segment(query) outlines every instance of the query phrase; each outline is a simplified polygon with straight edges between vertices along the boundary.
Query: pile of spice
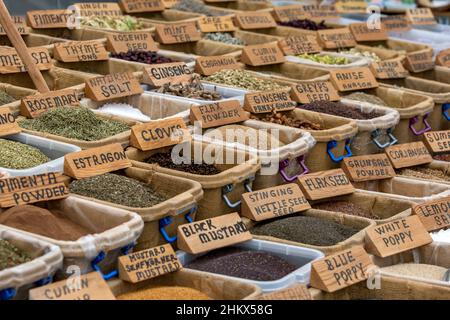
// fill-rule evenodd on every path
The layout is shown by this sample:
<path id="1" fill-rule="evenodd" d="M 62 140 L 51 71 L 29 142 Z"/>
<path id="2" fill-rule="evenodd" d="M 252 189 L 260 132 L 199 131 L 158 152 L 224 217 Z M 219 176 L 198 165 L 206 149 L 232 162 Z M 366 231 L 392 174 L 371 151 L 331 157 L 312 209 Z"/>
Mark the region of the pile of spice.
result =
<path id="1" fill-rule="evenodd" d="M 450 160 L 450 154 L 436 154 L 438 155 L 433 155 L 433 159 L 440 161 L 444 161 L 449 162 Z"/>
<path id="2" fill-rule="evenodd" d="M 345 57 L 341 57 L 324 54 L 311 54 L 305 53 L 303 54 L 297 55 L 296 57 L 313 61 L 321 64 L 336 65 L 345 65 L 350 63 L 350 61 Z"/>
<path id="3" fill-rule="evenodd" d="M 329 220 L 314 217 L 304 216 L 294 216 L 270 221 L 257 225 L 250 230 L 252 234 L 256 235 L 273 237 L 295 242 L 318 246 L 331 246 L 343 241 L 351 237 L 360 231 L 355 228 L 333 222 Z"/>
<path id="4" fill-rule="evenodd" d="M 238 38 L 234 37 L 229 33 L 216 32 L 214 33 L 207 33 L 204 37 L 204 39 L 213 41 L 220 42 L 228 44 L 245 46 L 246 42 Z"/>
<path id="5" fill-rule="evenodd" d="M 358 216 L 375 220 L 380 220 L 381 217 L 369 211 L 354 203 L 347 201 L 328 201 L 323 203 L 314 204 L 312 207 L 315 209 L 329 211 L 334 212 L 338 212 L 354 216 Z"/>
<path id="6" fill-rule="evenodd" d="M 172 9 L 186 12 L 199 13 L 208 16 L 219 16 L 228 15 L 229 13 L 222 11 L 217 10 L 213 10 L 209 8 L 203 3 L 197 0 L 179 0 L 172 8 Z"/>
<path id="7" fill-rule="evenodd" d="M 74 222 L 68 218 L 61 212 L 56 210 L 52 211 L 35 206 L 23 205 L 11 208 L 0 214 L 0 224 L 42 236 L 57 240 L 66 241 L 75 241 L 91 233 L 87 228 Z"/>
<path id="8" fill-rule="evenodd" d="M 38 149 L 36 148 L 22 143 L 9 140 L 0 139 L 0 167 L 17 170 L 24 169 L 32 168 L 51 161 L 52 160 L 48 157 Z"/>
<path id="9" fill-rule="evenodd" d="M 205 80 L 211 82 L 240 88 L 248 90 L 257 91 L 265 91 L 283 89 L 287 89 L 288 87 L 280 85 L 276 82 L 256 77 L 249 73 L 244 70 L 234 70 L 230 69 L 228 70 L 222 70 L 210 76 L 205 78 Z"/>
<path id="10" fill-rule="evenodd" d="M 257 251 L 243 250 L 238 248 L 228 247 L 222 249 L 216 250 L 198 258 L 186 266 L 187 268 L 212 273 L 256 281 L 274 281 L 282 278 L 300 268 L 293 265 L 287 261 L 279 257 L 269 253 L 261 251 Z"/>
<path id="11" fill-rule="evenodd" d="M 17 100 L 15 98 L 4 91 L 1 91 L 0 89 L 0 106 L 13 102 Z"/>
<path id="12" fill-rule="evenodd" d="M 354 92 L 344 97 L 345 98 L 357 101 L 370 103 L 373 104 L 383 106 L 387 106 L 387 104 L 382 99 L 375 95 L 369 94 L 362 92 Z"/>
<path id="13" fill-rule="evenodd" d="M 294 118 L 291 113 L 280 112 L 272 111 L 274 112 L 262 115 L 258 115 L 252 114 L 251 119 L 283 125 L 296 128 L 307 130 L 324 130 L 320 125 L 307 120 Z"/>
<path id="14" fill-rule="evenodd" d="M 162 287 L 157 287 L 123 294 L 118 296 L 116 300 L 212 300 L 209 296 L 195 289 L 184 287 L 174 286 L 172 287 L 166 286 Z"/>
<path id="15" fill-rule="evenodd" d="M 107 103 L 96 110 L 97 112 L 102 113 L 123 117 L 131 119 L 138 121 L 146 122 L 151 121 L 151 118 L 146 115 L 140 111 L 140 109 L 134 107 L 128 104 L 120 103 Z"/>
<path id="16" fill-rule="evenodd" d="M 28 262 L 32 260 L 32 259 L 29 255 L 18 248 L 12 244 L 8 241 L 0 238 L 0 271 L 20 265 Z"/>
<path id="17" fill-rule="evenodd" d="M 175 61 L 169 58 L 164 57 L 160 55 L 156 52 L 146 51 L 139 51 L 129 50 L 131 51 L 115 54 L 111 54 L 111 57 L 123 60 L 142 63 L 147 64 L 159 64 L 175 62 Z"/>
<path id="18" fill-rule="evenodd" d="M 358 120 L 367 120 L 379 117 L 382 115 L 374 111 L 368 112 L 367 113 L 355 108 L 346 105 L 340 102 L 324 101 L 315 101 L 308 104 L 298 106 L 300 108 L 311 111 L 337 116 Z"/>
<path id="19" fill-rule="evenodd" d="M 53 109 L 45 113 L 34 119 L 26 119 L 19 121 L 19 125 L 25 129 L 48 133 L 72 139 L 87 141 L 97 141 L 122 133 L 131 129 L 128 125 L 120 121 L 109 119 L 103 119 L 99 117 L 90 109 L 81 107 L 63 107 Z"/>
<path id="20" fill-rule="evenodd" d="M 402 276 L 406 276 L 422 278 L 433 280 L 444 281 L 446 280 L 444 276 L 449 269 L 442 267 L 434 265 L 423 264 L 409 263 L 399 264 L 381 268 L 381 271 L 397 274 Z"/>
<path id="21" fill-rule="evenodd" d="M 303 29 L 308 30 L 316 31 L 318 30 L 331 29 L 325 25 L 325 21 L 320 21 L 322 22 L 318 23 L 312 20 L 306 19 L 299 19 L 297 20 L 293 20 L 285 22 L 278 22 L 278 24 L 282 26 L 286 26 Z"/>
<path id="22" fill-rule="evenodd" d="M 433 180 L 444 181 L 450 182 L 450 175 L 441 170 L 437 169 L 433 169 L 425 167 L 419 167 L 421 166 L 418 167 L 404 168 L 397 171 L 398 176 L 399 175 L 417 178 Z"/>
<path id="23" fill-rule="evenodd" d="M 162 167 L 170 169 L 189 173 L 193 174 L 204 175 L 216 175 L 221 173 L 221 171 L 217 169 L 214 165 L 202 163 L 203 164 L 198 164 L 194 163 L 194 159 L 192 159 L 190 164 L 176 164 L 173 162 L 171 153 L 158 153 L 153 155 L 149 158 L 144 161 L 151 164 L 157 164 Z"/>
<path id="24" fill-rule="evenodd" d="M 140 30 L 144 29 L 144 24 L 137 19 L 131 16 L 92 16 L 88 17 L 81 18 L 81 27 L 89 27 L 103 29 L 119 31 L 133 31 Z"/>
<path id="25" fill-rule="evenodd" d="M 374 62 L 378 62 L 381 61 L 380 57 L 375 53 L 370 51 L 366 51 L 360 50 L 356 48 L 352 48 L 348 50 L 344 50 L 340 51 L 340 53 L 364 58 L 368 58 L 374 61 Z"/>
<path id="26" fill-rule="evenodd" d="M 70 185 L 70 190 L 71 192 L 79 195 L 104 201 L 124 206 L 136 208 L 146 208 L 154 206 L 169 199 L 167 195 L 155 191 L 152 187 L 145 183 L 128 177 L 110 173 L 101 175 L 74 181 Z"/>
<path id="27" fill-rule="evenodd" d="M 217 91 L 206 90 L 201 82 L 199 76 L 194 75 L 188 83 L 173 84 L 167 83 L 163 85 L 163 86 L 156 90 L 156 92 L 170 95 L 200 100 L 211 101 L 215 101 L 220 100 L 224 97 Z"/>

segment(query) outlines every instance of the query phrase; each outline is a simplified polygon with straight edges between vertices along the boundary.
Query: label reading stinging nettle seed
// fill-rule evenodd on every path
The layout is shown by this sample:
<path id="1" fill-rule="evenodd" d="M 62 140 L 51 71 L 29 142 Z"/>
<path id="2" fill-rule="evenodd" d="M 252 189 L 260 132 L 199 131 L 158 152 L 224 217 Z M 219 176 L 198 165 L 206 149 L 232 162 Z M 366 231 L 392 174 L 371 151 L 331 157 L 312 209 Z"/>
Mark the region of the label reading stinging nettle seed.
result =
<path id="1" fill-rule="evenodd" d="M 63 28 L 67 28 L 69 21 L 72 21 L 73 13 L 72 11 L 63 9 L 57 9 L 53 10 L 43 10 L 27 11 L 27 19 L 28 23 L 32 28 L 37 29 L 46 29 Z"/>
<path id="2" fill-rule="evenodd" d="M 277 25 L 276 21 L 273 18 L 270 12 L 258 11 L 250 12 L 252 11 L 244 11 L 246 12 L 237 13 L 235 17 L 238 27 L 245 30 L 269 28 L 275 28 Z"/>
<path id="3" fill-rule="evenodd" d="M 392 16 L 387 16 L 381 17 L 381 21 L 384 25 L 386 28 L 388 32 L 396 32 L 409 31 L 412 27 L 408 20 L 407 20 L 405 15 L 390 15 Z"/>
<path id="4" fill-rule="evenodd" d="M 345 26 L 345 28 L 330 29 L 324 30 L 319 30 L 317 31 L 319 42 L 323 48 L 328 49 L 337 49 L 342 48 L 353 47 L 357 44 L 349 28 Z"/>
<path id="5" fill-rule="evenodd" d="M 287 37 L 277 43 L 285 55 L 298 55 L 306 53 L 317 53 L 321 51 L 321 48 L 317 40 L 317 37 L 313 35 L 303 35 L 298 35 Z"/>
<path id="6" fill-rule="evenodd" d="M 446 50 L 440 51 L 437 55 L 435 61 L 436 65 L 443 66 L 449 68 L 450 68 L 450 49 L 448 49 Z"/>
<path id="7" fill-rule="evenodd" d="M 201 40 L 201 32 L 197 28 L 196 23 L 192 21 L 192 22 L 179 23 L 175 24 L 165 24 L 156 26 L 156 38 L 157 42 L 164 44 L 171 44 L 182 43 L 195 42 Z"/>
<path id="8" fill-rule="evenodd" d="M 432 49 L 424 49 L 424 50 L 408 53 L 406 55 L 406 61 L 405 65 L 408 70 L 415 73 L 421 72 L 433 69 L 435 67 L 433 59 L 433 53 Z"/>
<path id="9" fill-rule="evenodd" d="M 232 15 L 228 15 L 226 16 L 207 16 L 203 17 L 198 20 L 198 24 L 200 29 L 202 33 L 217 32 L 231 32 L 237 30 L 237 28 L 234 24 Z"/>
<path id="10" fill-rule="evenodd" d="M 4 47 L 0 47 L 0 74 L 21 73 L 27 71 L 20 57 L 17 52 L 14 48 Z M 31 55 L 33 61 L 36 66 L 42 71 L 51 69 L 53 65 L 48 49 L 44 48 L 34 47 L 32 48 L 27 48 Z"/>
<path id="11" fill-rule="evenodd" d="M 428 232 L 436 231 L 441 229 L 450 227 L 450 197 L 446 197 L 444 198 L 440 198 L 417 205 L 412 208 L 413 214 L 416 214 L 418 216 Z"/>
<path id="12" fill-rule="evenodd" d="M 101 42 L 97 41 L 72 41 L 59 43 L 54 44 L 54 50 L 53 54 L 55 59 L 59 61 L 66 62 L 79 62 L 100 61 L 104 61 L 109 59 L 109 54 L 106 50 L 105 46 Z"/>
<path id="13" fill-rule="evenodd" d="M 378 180 L 392 178 L 396 176 L 395 170 L 393 168 L 388 158 L 385 154 L 373 154 L 375 155 L 359 156 L 355 157 L 345 158 L 342 163 L 342 168 L 347 175 L 351 181 L 356 182 Z"/>
<path id="14" fill-rule="evenodd" d="M 267 65 L 284 63 L 286 61 L 284 55 L 279 47 L 277 42 L 268 43 L 259 45 L 253 45 L 245 46 L 242 52 L 241 61 L 247 65 L 256 66 L 260 66 Z"/>
<path id="15" fill-rule="evenodd" d="M 177 231 L 178 239 L 177 244 L 179 249 L 180 249 L 191 254 L 198 254 L 239 243 L 247 241 L 252 239 L 252 236 L 245 224 L 240 217 L 238 213 L 231 213 L 213 218 L 195 222 L 179 226 Z"/>
<path id="16" fill-rule="evenodd" d="M 245 121 L 249 119 L 249 115 L 241 106 L 239 100 L 226 100 L 228 101 L 223 101 L 206 105 L 196 106 L 191 107 L 190 114 L 190 119 L 191 123 L 198 123 L 200 127 L 204 129 L 222 126 L 231 124 L 238 123 Z"/>
<path id="17" fill-rule="evenodd" d="M 276 21 L 282 22 L 286 22 L 294 20 L 298 20 L 307 19 L 308 17 L 304 11 L 301 5 L 287 5 L 289 6 L 284 6 L 274 7 L 272 13 L 273 16 Z"/>
<path id="18" fill-rule="evenodd" d="M 450 130 L 446 130 L 444 131 L 436 131 L 426 132 L 424 135 L 425 139 L 424 141 L 429 150 L 434 153 L 443 153 L 450 152 Z"/>
<path id="19" fill-rule="evenodd" d="M 13 16 L 11 17 L 13 21 L 13 22 L 17 29 L 20 35 L 28 35 L 29 33 L 29 29 L 27 25 L 26 24 L 25 19 L 19 16 Z M 0 35 L 5 35 L 7 34 L 6 31 L 0 23 Z"/>
<path id="20" fill-rule="evenodd" d="M 362 90 L 366 89 L 375 88 L 379 86 L 373 74 L 368 67 L 359 67 L 361 68 L 356 68 L 336 70 L 330 70 L 331 80 L 335 87 L 340 91 L 349 91 Z"/>
<path id="21" fill-rule="evenodd" d="M 422 223 L 417 215 L 414 215 L 409 217 L 397 220 L 369 228 L 366 232 L 366 237 L 365 239 L 367 252 L 383 258 L 426 245 L 434 241 Z"/>
<path id="22" fill-rule="evenodd" d="M 261 221 L 291 214 L 310 209 L 311 207 L 297 184 L 293 183 L 279 186 L 256 191 L 249 193 L 242 194 L 242 205 L 241 214 L 246 217 L 254 221 Z"/>
<path id="23" fill-rule="evenodd" d="M 118 74 L 114 74 L 108 75 L 86 80 L 86 87 L 85 89 L 86 97 L 98 102 L 106 101 L 108 100 L 135 95 L 143 93 L 143 90 L 139 83 L 132 73 L 120 73 Z"/>
<path id="24" fill-rule="evenodd" d="M 431 163 L 433 159 L 428 150 L 425 146 L 423 142 L 419 141 L 421 142 L 416 142 L 396 145 L 386 148 L 385 151 L 394 168 L 399 169 L 407 167 L 411 167 Z"/>
<path id="25" fill-rule="evenodd" d="M 64 90 L 52 91 L 45 93 L 39 94 L 26 97 L 22 99 L 20 107 L 20 111 L 21 115 L 30 118 L 35 118 L 51 109 L 75 105 L 79 103 L 78 97 L 75 89 L 62 89 Z"/>
<path id="26" fill-rule="evenodd" d="M 353 23 L 349 25 L 351 31 L 355 39 L 362 42 L 367 41 L 380 41 L 388 39 L 388 35 L 387 30 L 381 22 L 380 28 L 369 29 L 366 22 L 360 23 Z"/>
<path id="27" fill-rule="evenodd" d="M 155 52 L 159 50 L 150 33 L 146 32 L 136 32 L 109 33 L 107 35 L 107 50 L 116 54 L 122 53 L 130 51 L 150 51 Z"/>
<path id="28" fill-rule="evenodd" d="M 160 0 L 119 0 L 119 4 L 123 11 L 127 13 L 136 13 L 151 12 L 155 12 L 164 11 L 165 9 L 164 3 Z"/>
<path id="29" fill-rule="evenodd" d="M 316 200 L 354 193 L 355 189 L 342 169 L 335 169 L 326 171 L 318 172 L 299 177 L 298 178 L 299 183 L 302 190 L 308 200 Z"/>
<path id="30" fill-rule="evenodd" d="M 396 59 L 387 60 L 376 62 L 372 62 L 370 66 L 371 70 L 377 79 L 391 79 L 404 78 L 408 76 L 408 71 L 404 67 L 400 59 L 396 58 Z"/>
<path id="31" fill-rule="evenodd" d="M 6 136 L 14 134 L 21 132 L 21 129 L 16 121 L 16 119 L 14 115 L 11 110 L 7 107 L 1 107 L 0 110 L 0 137 Z"/>
<path id="32" fill-rule="evenodd" d="M 310 103 L 316 101 L 338 101 L 341 99 L 337 91 L 330 81 L 315 81 L 313 82 L 301 83 L 292 85 L 292 89 L 291 93 L 293 100 L 305 104 Z"/>
<path id="33" fill-rule="evenodd" d="M 290 95 L 289 91 L 283 90 L 276 90 L 278 91 L 259 92 L 247 94 L 245 95 L 244 110 L 253 113 L 257 114 L 262 113 L 269 113 L 273 111 L 277 111 L 278 112 L 294 110 L 297 106 L 296 102 L 292 101 Z"/>
<path id="34" fill-rule="evenodd" d="M 213 74 L 221 70 L 228 69 L 241 69 L 241 65 L 237 62 L 235 58 L 231 56 L 204 56 L 196 59 L 195 72 L 203 75 L 208 76 Z"/>
<path id="35" fill-rule="evenodd" d="M 121 16 L 124 14 L 117 3 L 109 2 L 105 2 L 103 3 L 75 3 L 74 5 L 77 9 L 79 13 L 82 17 L 99 16 Z"/>
<path id="36" fill-rule="evenodd" d="M 429 8 L 417 8 L 413 9 L 407 9 L 406 12 L 406 18 L 414 25 L 434 25 L 438 24 L 431 9 Z"/>
<path id="37" fill-rule="evenodd" d="M 185 62 L 176 62 L 174 63 L 169 63 L 152 65 L 145 68 L 143 74 L 143 83 L 151 85 L 155 87 L 160 87 L 167 83 L 173 84 L 177 84 L 189 82 L 193 76 L 191 71 Z"/>

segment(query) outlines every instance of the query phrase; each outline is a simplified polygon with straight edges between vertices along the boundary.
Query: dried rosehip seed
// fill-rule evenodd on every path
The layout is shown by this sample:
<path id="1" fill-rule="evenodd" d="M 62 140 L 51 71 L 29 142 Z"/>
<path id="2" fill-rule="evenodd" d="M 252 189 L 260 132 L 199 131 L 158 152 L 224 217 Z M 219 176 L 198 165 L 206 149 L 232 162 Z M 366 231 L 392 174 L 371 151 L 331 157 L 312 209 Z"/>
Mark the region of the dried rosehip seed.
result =
<path id="1" fill-rule="evenodd" d="M 123 60 L 148 64 L 158 64 L 175 62 L 177 62 L 172 59 L 164 57 L 159 55 L 155 52 L 147 51 L 127 51 L 129 52 L 124 52 L 116 54 L 112 54 L 111 57 Z"/>

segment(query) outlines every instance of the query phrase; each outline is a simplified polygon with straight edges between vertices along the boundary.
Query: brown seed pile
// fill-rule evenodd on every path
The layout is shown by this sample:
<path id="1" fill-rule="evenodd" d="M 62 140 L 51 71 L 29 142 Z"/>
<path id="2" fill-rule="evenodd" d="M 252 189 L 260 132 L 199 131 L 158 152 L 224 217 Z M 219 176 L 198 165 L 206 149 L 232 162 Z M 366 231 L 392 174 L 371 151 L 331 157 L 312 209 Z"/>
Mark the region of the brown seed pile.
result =
<path id="1" fill-rule="evenodd" d="M 202 163 L 203 164 L 196 164 L 192 159 L 190 164 L 175 164 L 172 159 L 171 153 L 158 153 L 153 155 L 145 161 L 148 163 L 153 164 L 155 163 L 162 167 L 174 170 L 181 171 L 193 174 L 204 175 L 216 175 L 221 173 L 221 171 L 217 169 L 214 165 Z"/>
<path id="2" fill-rule="evenodd" d="M 118 300 L 211 300 L 211 298 L 207 295 L 198 290 L 186 287 L 174 286 L 172 287 L 166 286 L 144 289 L 139 291 L 122 294 L 117 297 Z"/>
<path id="3" fill-rule="evenodd" d="M 324 101 L 315 101 L 308 104 L 298 106 L 301 107 L 300 108 L 311 111 L 337 116 L 358 120 L 367 120 L 379 117 L 382 115 L 374 111 L 365 113 L 360 110 L 353 107 L 348 106 L 340 102 Z"/>
<path id="4" fill-rule="evenodd" d="M 252 114 L 251 119 L 278 124 L 301 129 L 308 130 L 324 130 L 320 125 L 304 119 L 298 119 L 294 118 L 292 113 L 278 112 L 274 111 L 271 113 L 262 115 L 258 115 Z"/>
<path id="5" fill-rule="evenodd" d="M 397 174 L 400 175 L 417 178 L 433 180 L 444 181 L 450 181 L 450 175 L 446 174 L 444 171 L 437 169 L 433 169 L 425 167 L 414 167 L 410 168 L 406 168 L 398 170 L 397 169 Z"/>
<path id="6" fill-rule="evenodd" d="M 212 101 L 216 101 L 222 99 L 222 95 L 216 91 L 205 90 L 198 76 L 194 76 L 189 83 L 177 84 L 173 84 L 167 83 L 157 90 L 158 93 L 161 93 L 176 96 L 194 99 L 201 100 Z"/>
<path id="7" fill-rule="evenodd" d="M 356 204 L 348 201 L 328 201 L 320 203 L 312 205 L 315 210 L 316 209 L 335 212 L 338 212 L 351 215 L 356 216 L 367 218 L 380 221 L 381 217 L 368 211 Z"/>

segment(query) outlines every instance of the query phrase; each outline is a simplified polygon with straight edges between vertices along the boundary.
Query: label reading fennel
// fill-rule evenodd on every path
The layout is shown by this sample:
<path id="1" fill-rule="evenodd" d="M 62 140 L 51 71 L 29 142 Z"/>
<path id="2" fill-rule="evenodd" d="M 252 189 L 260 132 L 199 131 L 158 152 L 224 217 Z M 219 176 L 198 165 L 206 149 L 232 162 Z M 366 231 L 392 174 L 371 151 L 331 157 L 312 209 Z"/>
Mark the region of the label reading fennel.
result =
<path id="1" fill-rule="evenodd" d="M 39 94 L 26 97 L 22 99 L 20 109 L 21 115 L 22 115 L 28 118 L 35 118 L 44 113 L 52 109 L 57 108 L 68 106 L 77 105 L 79 102 L 77 94 L 75 89 L 62 89 L 64 90 L 52 91 L 45 93 Z"/>
<path id="2" fill-rule="evenodd" d="M 431 163 L 433 159 L 428 150 L 422 141 L 417 142 L 402 144 L 391 146 L 385 149 L 385 153 L 386 153 L 394 168 L 399 169 L 407 167 L 411 167 Z"/>
<path id="3" fill-rule="evenodd" d="M 235 18 L 237 24 L 240 29 L 254 29 L 273 28 L 277 26 L 276 22 L 273 18 L 270 12 L 260 11 L 245 11 L 236 14 Z"/>
<path id="4" fill-rule="evenodd" d="M 450 197 L 446 197 L 444 198 L 440 198 L 420 204 L 418 204 L 412 208 L 413 213 L 417 215 L 420 219 L 422 223 L 428 232 L 436 231 L 441 229 L 450 227 Z"/>
<path id="5" fill-rule="evenodd" d="M 326 171 L 318 172 L 299 177 L 298 178 L 299 183 L 302 190 L 308 200 L 316 200 L 354 193 L 355 189 L 342 169 L 335 169 Z"/>
<path id="6" fill-rule="evenodd" d="M 294 110 L 297 104 L 293 101 L 291 99 L 289 91 L 283 90 L 277 90 L 279 91 L 274 91 L 250 93 L 245 95 L 244 110 L 253 113 L 269 113 L 273 111 L 277 111 L 278 112 Z"/>
<path id="7" fill-rule="evenodd" d="M 86 87 L 85 89 L 86 97 L 98 102 L 135 95 L 143 93 L 143 90 L 139 83 L 132 73 L 121 73 L 119 74 L 114 74 L 108 75 L 86 80 Z"/>
<path id="8" fill-rule="evenodd" d="M 191 123 L 198 123 L 202 129 L 217 127 L 224 125 L 228 125 L 245 121 L 249 119 L 249 115 L 241 106 L 239 100 L 228 100 L 215 103 L 204 105 L 191 107 L 190 116 Z"/>
<path id="9" fill-rule="evenodd" d="M 349 177 L 351 181 L 356 182 L 378 180 L 392 178 L 396 176 L 395 171 L 390 162 L 386 154 L 374 154 L 372 155 L 351 157 L 349 158 L 345 158 L 342 163 L 342 168 Z"/>

